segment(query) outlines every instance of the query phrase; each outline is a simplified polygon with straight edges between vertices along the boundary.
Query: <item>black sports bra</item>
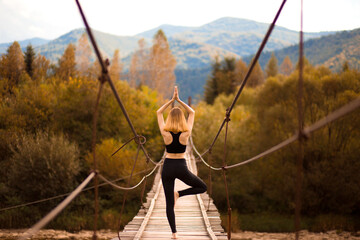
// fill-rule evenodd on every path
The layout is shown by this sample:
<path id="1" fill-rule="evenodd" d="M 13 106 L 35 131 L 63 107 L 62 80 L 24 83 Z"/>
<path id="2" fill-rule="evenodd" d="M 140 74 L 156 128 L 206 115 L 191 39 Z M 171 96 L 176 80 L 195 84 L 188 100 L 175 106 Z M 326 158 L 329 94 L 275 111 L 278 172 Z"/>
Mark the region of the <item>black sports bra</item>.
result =
<path id="1" fill-rule="evenodd" d="M 175 133 L 171 132 L 170 133 L 172 136 L 173 140 L 171 144 L 167 145 L 166 146 L 165 144 L 167 153 L 184 153 L 186 150 L 186 145 L 181 144 L 179 140 L 180 135 L 182 132 Z"/>

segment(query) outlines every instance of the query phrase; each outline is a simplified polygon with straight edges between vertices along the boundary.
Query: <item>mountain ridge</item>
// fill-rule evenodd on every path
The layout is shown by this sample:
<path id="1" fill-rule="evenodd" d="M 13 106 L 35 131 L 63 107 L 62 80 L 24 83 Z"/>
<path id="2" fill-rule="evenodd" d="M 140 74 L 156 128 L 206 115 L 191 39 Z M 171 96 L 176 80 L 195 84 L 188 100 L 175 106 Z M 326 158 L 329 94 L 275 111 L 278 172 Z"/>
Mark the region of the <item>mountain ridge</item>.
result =
<path id="1" fill-rule="evenodd" d="M 167 37 L 171 50 L 177 61 L 177 66 L 175 70 L 177 84 L 184 89 L 184 95 L 193 97 L 202 94 L 204 85 L 211 70 L 211 64 L 217 55 L 221 58 L 228 56 L 242 58 L 248 63 L 257 50 L 269 26 L 267 23 L 261 23 L 245 19 L 224 17 L 198 27 L 191 27 L 168 25 L 161 25 L 133 36 L 119 36 L 93 30 L 97 42 L 102 53 L 105 58 L 111 58 L 115 50 L 119 48 L 125 72 L 129 69 L 132 54 L 138 49 L 137 41 L 144 37 L 148 49 L 152 44 L 152 36 L 161 28 Z M 351 31 L 304 33 L 305 43 L 305 54 L 311 64 L 324 64 L 335 71 L 339 70 L 344 59 L 349 58 L 351 64 L 360 70 L 360 56 L 358 44 L 360 39 L 357 29 Z M 273 51 L 277 57 L 279 66 L 287 53 L 295 65 L 297 60 L 299 33 L 282 27 L 276 26 L 270 37 L 266 46 L 259 60 L 261 66 L 263 70 Z M 56 38 L 34 47 L 36 52 L 43 54 L 53 62 L 60 58 L 69 42 L 75 44 L 85 30 L 81 28 L 75 29 Z M 347 48 L 351 45 L 351 50 Z"/>

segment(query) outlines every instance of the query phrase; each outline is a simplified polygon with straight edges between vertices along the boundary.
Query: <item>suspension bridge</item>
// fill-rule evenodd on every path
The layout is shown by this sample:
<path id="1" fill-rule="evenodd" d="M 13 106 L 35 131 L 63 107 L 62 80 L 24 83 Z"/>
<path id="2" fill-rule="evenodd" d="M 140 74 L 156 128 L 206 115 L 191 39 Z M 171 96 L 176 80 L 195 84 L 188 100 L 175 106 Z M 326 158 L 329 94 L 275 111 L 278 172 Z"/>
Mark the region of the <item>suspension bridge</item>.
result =
<path id="1" fill-rule="evenodd" d="M 63 210 L 83 191 L 91 188 L 85 188 L 93 179 L 94 183 L 94 230 L 93 239 L 97 239 L 98 205 L 98 186 L 108 184 L 117 189 L 125 191 L 123 202 L 120 214 L 120 220 L 125 207 L 127 192 L 138 187 L 143 186 L 141 199 L 143 199 L 146 181 L 149 176 L 156 173 L 155 181 L 151 190 L 147 195 L 147 201 L 142 203 L 142 207 L 137 215 L 113 239 L 169 239 L 171 235 L 165 212 L 165 203 L 160 176 L 161 168 L 163 161 L 155 161 L 149 157 L 145 148 L 146 139 L 137 133 L 108 73 L 108 64 L 102 57 L 84 13 L 78 0 L 75 0 L 102 70 L 99 78 L 100 84 L 93 116 L 92 150 L 93 154 L 93 169 L 86 179 L 72 192 L 61 196 L 67 196 L 63 201 L 43 218 L 25 232 L 19 239 L 29 239 L 58 215 Z M 298 110 L 298 128 L 293 136 L 263 152 L 251 158 L 232 165 L 226 165 L 227 152 L 226 143 L 231 112 L 238 99 L 274 28 L 277 20 L 286 2 L 283 0 L 280 7 L 263 40 L 231 104 L 225 113 L 225 117 L 211 145 L 203 153 L 199 153 L 191 138 L 186 155 L 188 167 L 195 173 L 197 172 L 195 161 L 198 160 L 208 167 L 210 176 L 212 171 L 221 171 L 224 179 L 225 196 L 227 200 L 227 234 L 222 228 L 219 213 L 208 194 L 193 196 L 187 196 L 178 200 L 175 207 L 175 213 L 180 239 L 231 239 L 231 209 L 226 174 L 226 170 L 244 165 L 264 157 L 289 145 L 294 142 L 298 141 L 298 150 L 295 205 L 295 238 L 299 240 L 301 202 L 302 194 L 301 190 L 302 182 L 304 141 L 315 131 L 340 118 L 354 111 L 360 107 L 360 98 L 357 98 L 309 126 L 304 126 L 303 121 L 303 57 L 302 4 L 301 0 L 301 21 L 299 57 L 299 75 L 297 100 Z M 148 163 L 155 165 L 136 185 L 123 187 L 105 178 L 97 169 L 96 153 L 95 149 L 97 126 L 98 108 L 104 83 L 108 83 L 118 104 L 121 109 L 134 136 L 116 151 L 119 151 L 132 140 L 138 145 L 137 154 L 131 174 L 128 178 L 128 184 L 134 174 L 134 169 L 140 150 L 144 153 Z M 224 152 L 221 166 L 216 167 L 211 165 L 211 151 L 220 134 L 225 126 Z M 2 210 L 7 210 L 57 198 L 56 197 L 11 207 Z M 185 187 L 181 182 L 176 182 L 176 189 Z M 204 155 L 208 155 L 209 161 L 204 160 Z M 193 152 L 198 155 L 195 160 Z M 99 178 L 104 182 L 99 184 Z"/>
<path id="2" fill-rule="evenodd" d="M 181 198 L 176 202 L 175 209 L 176 220 L 179 238 L 184 239 L 202 240 L 209 239 L 228 239 L 221 225 L 220 215 L 208 194 L 195 195 L 197 196 L 192 195 Z M 169 239 L 171 231 L 166 216 L 166 203 L 161 181 L 161 171 L 159 170 L 156 175 L 152 189 L 147 195 L 147 201 L 137 215 L 125 226 L 123 231 L 119 233 L 121 239 L 127 240 L 134 239 L 144 239 L 148 240 L 163 239 Z M 192 150 L 191 144 L 188 144 L 186 154 L 186 159 L 188 167 L 194 174 L 197 174 L 196 162 Z M 175 190 L 185 189 L 187 185 L 176 179 L 175 186 Z M 112 240 L 118 240 L 118 237 Z"/>

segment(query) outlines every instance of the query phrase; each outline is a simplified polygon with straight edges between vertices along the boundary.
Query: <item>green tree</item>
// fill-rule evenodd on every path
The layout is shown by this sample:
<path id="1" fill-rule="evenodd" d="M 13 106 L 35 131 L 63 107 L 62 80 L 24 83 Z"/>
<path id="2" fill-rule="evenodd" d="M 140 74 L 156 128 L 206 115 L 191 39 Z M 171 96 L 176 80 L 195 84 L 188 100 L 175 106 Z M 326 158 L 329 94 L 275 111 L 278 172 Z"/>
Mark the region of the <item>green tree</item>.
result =
<path id="1" fill-rule="evenodd" d="M 237 82 L 236 69 L 236 64 L 234 58 L 225 58 L 221 63 L 217 57 L 214 64 L 213 62 L 212 66 L 212 73 L 210 77 L 209 77 L 205 86 L 204 96 L 205 100 L 208 104 L 212 104 L 217 96 L 222 93 L 227 95 L 232 93 L 235 91 L 235 87 Z"/>
<path id="2" fill-rule="evenodd" d="M 273 77 L 277 75 L 278 73 L 278 61 L 274 53 L 272 53 L 271 57 L 268 62 L 266 66 L 266 74 L 267 78 L 269 77 Z"/>
<path id="3" fill-rule="evenodd" d="M 69 80 L 69 77 L 75 77 L 76 75 L 76 71 L 75 52 L 75 47 L 74 45 L 70 43 L 65 50 L 64 53 L 60 59 L 59 58 L 58 64 L 57 75 L 63 80 Z"/>
<path id="4" fill-rule="evenodd" d="M 350 62 L 346 61 L 343 63 L 342 70 L 343 72 L 348 71 L 350 68 L 349 63 Z"/>
<path id="5" fill-rule="evenodd" d="M 77 146 L 70 142 L 62 135 L 56 136 L 42 132 L 38 132 L 35 136 L 31 135 L 24 135 L 20 136 L 16 144 L 13 148 L 13 155 L 11 158 L 11 166 L 8 172 L 9 185 L 21 196 L 23 201 L 31 201 L 53 196 L 61 193 L 65 193 L 73 189 L 76 183 L 76 176 L 80 170 L 79 157 Z"/>
<path id="6" fill-rule="evenodd" d="M 25 64 L 25 70 L 31 78 L 33 78 L 34 68 L 35 53 L 33 48 L 31 44 L 29 44 L 26 49 L 25 54 L 24 60 Z"/>

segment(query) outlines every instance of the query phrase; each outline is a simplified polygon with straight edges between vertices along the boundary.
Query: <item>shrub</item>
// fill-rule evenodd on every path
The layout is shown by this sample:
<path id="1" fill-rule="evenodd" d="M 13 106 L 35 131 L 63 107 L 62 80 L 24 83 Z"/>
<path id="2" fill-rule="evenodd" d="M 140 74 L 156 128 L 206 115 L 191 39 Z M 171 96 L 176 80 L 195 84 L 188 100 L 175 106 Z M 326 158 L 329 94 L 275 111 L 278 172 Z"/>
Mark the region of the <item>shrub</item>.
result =
<path id="1" fill-rule="evenodd" d="M 67 192 L 73 189 L 76 183 L 74 178 L 80 169 L 78 157 L 79 155 L 77 146 L 70 142 L 62 135 L 57 136 L 43 132 L 39 132 L 35 135 L 20 135 L 12 148 L 13 154 L 10 159 L 11 165 L 8 171 L 9 186 L 13 188 L 24 201 L 30 201 L 48 197 Z"/>

